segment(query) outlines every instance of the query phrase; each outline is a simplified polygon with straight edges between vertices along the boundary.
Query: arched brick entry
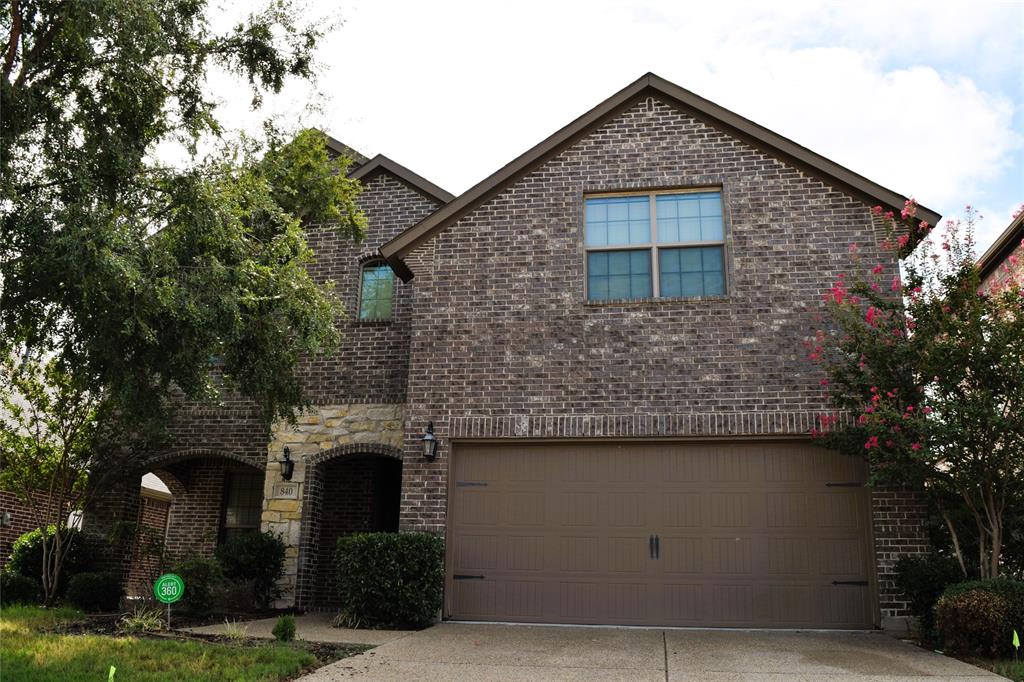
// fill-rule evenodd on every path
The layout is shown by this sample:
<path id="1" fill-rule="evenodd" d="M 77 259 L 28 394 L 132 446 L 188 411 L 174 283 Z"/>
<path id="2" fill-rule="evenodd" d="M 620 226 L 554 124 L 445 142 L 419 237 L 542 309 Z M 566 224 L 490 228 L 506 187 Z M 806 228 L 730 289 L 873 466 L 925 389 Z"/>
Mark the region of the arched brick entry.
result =
<path id="1" fill-rule="evenodd" d="M 307 458 L 306 481 L 302 507 L 303 512 L 296 594 L 296 606 L 309 610 L 325 610 L 337 606 L 337 601 L 334 595 L 333 552 L 338 537 L 352 532 L 397 532 L 400 506 L 402 462 L 400 449 L 382 444 L 349 444 L 324 451 Z"/>
<path id="2" fill-rule="evenodd" d="M 109 568 L 118 572 L 128 582 L 138 555 L 138 537 L 134 533 L 124 536 L 123 527 L 135 528 L 145 522 L 146 509 L 142 499 L 140 481 L 144 473 L 155 472 L 167 484 L 172 496 L 165 538 L 165 566 L 189 555 L 211 556 L 221 536 L 225 497 L 235 479 L 249 477 L 256 494 L 255 528 L 258 528 L 266 463 L 228 451 L 199 448 L 188 448 L 163 452 L 143 460 L 119 478 L 119 482 L 106 486 L 96 498 L 84 517 L 84 528 L 105 537 L 120 537 L 122 542 L 109 558 Z"/>

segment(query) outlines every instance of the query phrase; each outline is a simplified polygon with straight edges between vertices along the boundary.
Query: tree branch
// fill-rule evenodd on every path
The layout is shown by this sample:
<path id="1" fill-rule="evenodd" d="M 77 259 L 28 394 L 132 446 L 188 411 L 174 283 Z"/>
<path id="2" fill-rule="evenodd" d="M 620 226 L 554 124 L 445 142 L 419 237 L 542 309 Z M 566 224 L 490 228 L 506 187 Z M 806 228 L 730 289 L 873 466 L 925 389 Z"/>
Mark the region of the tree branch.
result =
<path id="1" fill-rule="evenodd" d="M 11 32 L 8 43 L 2 74 L 4 81 L 8 81 L 17 53 L 17 49 L 21 39 L 22 27 L 22 22 L 18 0 L 11 0 Z"/>

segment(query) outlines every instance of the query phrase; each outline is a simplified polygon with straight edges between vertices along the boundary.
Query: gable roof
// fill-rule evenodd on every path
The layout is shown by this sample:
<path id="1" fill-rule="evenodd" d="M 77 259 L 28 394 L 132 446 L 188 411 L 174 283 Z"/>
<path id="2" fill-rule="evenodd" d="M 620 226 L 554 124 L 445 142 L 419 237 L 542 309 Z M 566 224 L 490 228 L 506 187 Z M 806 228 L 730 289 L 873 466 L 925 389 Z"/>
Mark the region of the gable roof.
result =
<path id="1" fill-rule="evenodd" d="M 826 181 L 871 204 L 877 204 L 898 211 L 903 209 L 906 198 L 798 144 L 652 73 L 647 73 L 506 165 L 434 213 L 381 246 L 379 252 L 403 281 L 409 281 L 414 275 L 403 259 L 418 246 L 510 184 L 645 95 L 652 94 L 676 104 L 706 123 L 723 130 Z M 940 222 L 942 216 L 922 206 L 918 206 L 917 217 L 934 225 Z"/>
<path id="2" fill-rule="evenodd" d="M 364 181 L 369 180 L 382 172 L 388 172 L 416 191 L 441 204 L 447 204 L 455 198 L 452 194 L 405 167 L 380 153 L 371 159 L 349 146 L 329 135 L 324 133 L 329 154 L 337 156 L 346 156 L 353 160 L 349 168 L 348 177 Z"/>
<path id="3" fill-rule="evenodd" d="M 452 201 L 455 197 L 450 193 L 398 163 L 383 155 L 379 154 L 361 164 L 357 169 L 349 171 L 349 177 L 366 181 L 383 172 L 390 173 L 412 188 L 443 205 Z"/>
<path id="4" fill-rule="evenodd" d="M 353 148 L 339 141 L 328 134 L 321 131 L 325 135 L 328 153 L 337 156 L 348 156 L 353 162 L 350 171 L 366 163 L 368 158 Z"/>
<path id="5" fill-rule="evenodd" d="M 1000 266 L 1024 240 L 1024 210 L 1022 210 L 1004 231 L 977 261 L 980 277 L 983 281 L 997 270 Z"/>

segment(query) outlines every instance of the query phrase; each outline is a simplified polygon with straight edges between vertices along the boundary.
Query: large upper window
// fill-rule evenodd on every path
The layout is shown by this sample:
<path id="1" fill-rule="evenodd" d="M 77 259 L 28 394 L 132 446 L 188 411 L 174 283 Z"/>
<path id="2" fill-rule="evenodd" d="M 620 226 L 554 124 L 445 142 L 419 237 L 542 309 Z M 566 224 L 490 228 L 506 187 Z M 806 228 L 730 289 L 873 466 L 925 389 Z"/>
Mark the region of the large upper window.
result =
<path id="1" fill-rule="evenodd" d="M 585 244 L 587 252 L 587 296 L 589 300 L 635 299 L 639 298 L 716 296 L 725 294 L 724 237 L 721 195 L 718 191 L 679 192 L 673 191 L 620 196 L 599 196 L 586 198 L 585 225 Z"/>
<path id="2" fill-rule="evenodd" d="M 374 262 L 363 266 L 361 270 L 359 305 L 359 320 L 383 320 L 390 319 L 392 315 L 394 284 L 394 276 L 390 268 L 386 263 Z"/>

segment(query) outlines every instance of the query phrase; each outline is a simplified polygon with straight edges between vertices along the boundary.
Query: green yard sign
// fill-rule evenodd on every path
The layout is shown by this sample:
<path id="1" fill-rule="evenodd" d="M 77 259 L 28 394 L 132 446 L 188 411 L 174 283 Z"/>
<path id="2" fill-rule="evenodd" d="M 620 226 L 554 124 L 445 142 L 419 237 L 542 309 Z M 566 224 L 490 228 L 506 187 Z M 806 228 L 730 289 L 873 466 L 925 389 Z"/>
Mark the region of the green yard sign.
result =
<path id="1" fill-rule="evenodd" d="M 181 577 L 170 572 L 159 577 L 154 584 L 154 594 L 157 600 L 168 605 L 172 603 L 176 602 L 182 598 L 185 588 L 184 582 Z"/>

